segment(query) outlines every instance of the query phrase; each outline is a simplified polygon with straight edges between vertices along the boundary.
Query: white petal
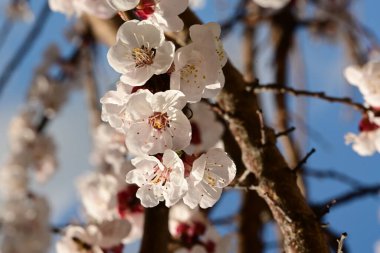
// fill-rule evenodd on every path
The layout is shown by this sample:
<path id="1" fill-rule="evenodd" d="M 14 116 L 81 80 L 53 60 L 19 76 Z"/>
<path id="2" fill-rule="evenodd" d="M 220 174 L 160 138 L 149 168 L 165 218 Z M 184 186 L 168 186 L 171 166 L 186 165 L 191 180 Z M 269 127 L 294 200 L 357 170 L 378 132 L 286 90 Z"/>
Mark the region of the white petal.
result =
<path id="1" fill-rule="evenodd" d="M 172 141 L 172 149 L 176 150 L 180 150 L 185 148 L 190 145 L 191 139 L 191 126 L 190 122 L 187 118 L 182 112 L 183 111 L 178 111 L 175 113 L 175 117 L 171 117 L 170 124 L 168 131 L 173 136 Z"/>
<path id="2" fill-rule="evenodd" d="M 348 66 L 344 71 L 344 75 L 348 82 L 353 85 L 357 86 L 361 84 L 363 80 L 363 76 L 361 68 L 357 66 Z"/>
<path id="3" fill-rule="evenodd" d="M 162 46 L 158 47 L 156 51 L 156 54 L 154 58 L 154 61 L 151 67 L 155 69 L 155 74 L 161 74 L 166 73 L 171 66 L 174 56 L 175 47 L 173 43 L 168 41 L 162 42 Z"/>
<path id="4" fill-rule="evenodd" d="M 124 11 L 130 10 L 134 8 L 138 5 L 139 1 L 140 0 L 107 0 L 111 7 L 115 9 L 115 10 Z"/>
<path id="5" fill-rule="evenodd" d="M 152 103 L 152 110 L 155 112 L 167 112 L 170 108 L 174 108 L 180 110 L 182 110 L 186 103 L 185 97 L 183 93 L 179 91 L 172 90 L 168 90 L 164 92 L 158 92 L 153 95 L 151 105 Z"/>
<path id="6" fill-rule="evenodd" d="M 140 199 L 141 200 L 141 204 L 145 207 L 153 207 L 158 205 L 159 201 L 154 193 L 154 191 L 151 186 L 143 186 L 137 190 L 136 197 Z"/>

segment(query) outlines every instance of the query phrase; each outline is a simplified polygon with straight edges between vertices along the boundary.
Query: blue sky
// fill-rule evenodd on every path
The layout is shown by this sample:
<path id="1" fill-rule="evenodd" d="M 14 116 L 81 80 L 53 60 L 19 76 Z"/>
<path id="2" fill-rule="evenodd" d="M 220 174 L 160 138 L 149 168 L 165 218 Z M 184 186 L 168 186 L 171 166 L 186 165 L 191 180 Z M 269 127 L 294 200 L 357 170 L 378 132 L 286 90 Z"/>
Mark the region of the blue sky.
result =
<path id="1" fill-rule="evenodd" d="M 373 183 L 380 182 L 380 153 L 368 158 L 360 157 L 344 144 L 344 135 L 348 132 L 356 132 L 360 114 L 348 107 L 315 100 L 306 100 L 307 114 L 296 116 L 304 120 L 312 130 L 312 135 L 305 142 L 301 152 L 306 153 L 314 146 L 318 151 L 308 160 L 308 167 L 319 169 L 333 169 L 347 174 L 365 183 Z M 70 96 L 69 101 L 60 114 L 46 130 L 55 136 L 59 149 L 60 169 L 50 182 L 43 186 L 34 185 L 35 191 L 44 192 L 51 200 L 54 213 L 52 220 L 56 223 L 64 222 L 73 217 L 81 217 L 76 204 L 75 178 L 82 173 L 91 169 L 87 159 L 91 146 L 91 141 L 89 137 L 87 113 L 82 92 L 76 92 Z M 292 71 L 292 82 L 296 85 L 302 85 L 312 90 L 324 90 L 329 94 L 337 96 L 353 95 L 356 101 L 363 101 L 357 90 L 349 86 L 343 79 L 342 71 L 349 63 L 345 57 L 342 45 L 312 39 L 307 31 L 301 31 L 296 42 L 303 55 L 292 57 L 291 65 L 298 67 Z M 44 49 L 52 42 L 57 42 L 64 51 L 69 50 L 63 35 L 55 31 L 64 31 L 70 21 L 61 14 L 52 14 L 43 33 L 15 73 L 0 98 L 0 161 L 4 162 L 8 148 L 6 132 L 10 119 L 23 105 L 29 83 Z M 352 252 L 373 252 L 374 241 L 380 239 L 379 220 L 379 197 L 369 197 L 332 210 L 324 219 L 337 232 L 347 232 L 349 236 L 347 242 Z M 311 203 L 325 201 L 338 194 L 348 191 L 350 187 L 331 180 L 323 180 L 307 179 Z M 379 0 L 366 0 L 355 3 L 353 10 L 362 22 L 380 37 L 380 19 L 378 15 L 380 4 Z M 16 50 L 32 24 L 16 24 L 9 36 L 4 47 L 0 49 L 0 69 L 2 69 Z M 233 0 L 209 0 L 205 9 L 198 12 L 205 22 L 225 20 L 231 12 L 231 8 L 227 8 Z M 264 46 L 260 46 L 258 50 L 261 56 L 256 63 L 260 80 L 265 83 L 272 81 L 269 56 L 271 52 Z M 239 29 L 225 40 L 225 46 L 234 63 L 240 67 L 240 50 Z M 237 193 L 229 193 L 216 210 L 215 215 L 220 216 L 237 210 L 239 201 Z M 101 90 L 105 91 L 115 79 L 115 75 L 105 63 L 98 65 L 98 70 L 102 73 L 100 81 Z M 295 138 L 303 138 L 300 124 L 294 120 L 293 125 L 297 128 Z M 33 10 L 39 10 L 42 1 L 31 1 Z M 259 41 L 265 45 L 265 28 L 261 33 Z M 100 55 L 105 61 L 105 52 L 103 48 Z M 0 0 L 0 7 L 4 6 L 5 0 Z M 269 97 L 265 96 L 266 104 L 269 104 Z M 0 17 L 0 24 L 5 20 Z M 296 60 L 302 64 L 296 65 Z M 267 117 L 271 116 L 268 110 Z"/>

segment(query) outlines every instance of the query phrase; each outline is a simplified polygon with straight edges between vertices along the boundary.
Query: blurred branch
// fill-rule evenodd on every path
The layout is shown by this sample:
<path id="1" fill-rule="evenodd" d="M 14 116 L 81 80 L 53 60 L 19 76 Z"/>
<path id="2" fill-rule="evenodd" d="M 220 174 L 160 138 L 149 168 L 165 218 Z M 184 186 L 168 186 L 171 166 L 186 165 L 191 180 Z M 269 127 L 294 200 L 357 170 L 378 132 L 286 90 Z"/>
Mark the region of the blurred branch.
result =
<path id="1" fill-rule="evenodd" d="M 334 207 L 339 206 L 366 196 L 377 195 L 379 194 L 380 190 L 380 184 L 374 184 L 376 185 L 366 186 L 360 187 L 352 191 L 339 195 L 335 197 L 331 198 L 332 200 L 324 202 L 325 203 L 330 203 L 335 202 Z M 312 205 L 314 210 L 321 210 L 325 209 L 326 205 L 327 204 L 315 204 L 317 205 Z"/>
<path id="2" fill-rule="evenodd" d="M 0 76 L 0 95 L 7 83 L 24 59 L 26 59 L 26 56 L 32 48 L 33 46 L 46 24 L 51 12 L 49 6 L 48 1 L 45 2 L 40 12 L 31 29 L 28 33 L 24 40 L 11 59 L 5 66 Z"/>
<path id="3" fill-rule="evenodd" d="M 1 24 L 0 33 L 0 51 L 3 46 L 8 36 L 13 25 L 13 23 L 11 19 L 9 18 L 5 18 L 5 19 L 2 25 Z"/>
<path id="4" fill-rule="evenodd" d="M 307 176 L 313 177 L 321 179 L 332 179 L 346 184 L 351 186 L 352 187 L 357 188 L 362 186 L 361 182 L 355 179 L 337 171 L 331 170 L 315 170 L 308 168 L 302 171 L 302 173 Z"/>

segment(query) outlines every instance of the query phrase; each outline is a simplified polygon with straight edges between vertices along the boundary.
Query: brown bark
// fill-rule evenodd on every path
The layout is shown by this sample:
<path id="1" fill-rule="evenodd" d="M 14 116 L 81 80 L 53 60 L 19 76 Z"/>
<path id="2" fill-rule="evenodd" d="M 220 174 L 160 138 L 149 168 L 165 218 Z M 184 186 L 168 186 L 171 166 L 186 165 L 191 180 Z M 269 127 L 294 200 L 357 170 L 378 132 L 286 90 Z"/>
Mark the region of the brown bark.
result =
<path id="1" fill-rule="evenodd" d="M 297 252 L 301 253 L 312 252 L 325 253 L 329 252 L 326 240 L 319 222 L 299 190 L 296 183 L 296 176 L 289 168 L 275 144 L 274 135 L 272 129 L 266 129 L 266 144 L 262 146 L 261 139 L 262 139 L 258 111 L 258 106 L 255 95 L 246 91 L 246 85 L 241 74 L 228 62 L 224 69 L 226 84 L 218 99 L 219 106 L 225 111 L 228 118 L 229 127 L 242 152 L 242 159 L 245 165 L 256 177 L 258 181 L 257 192 L 267 203 L 284 237 L 286 253 Z M 142 245 L 144 249 L 151 246 L 145 244 L 161 245 L 158 250 L 149 252 L 165 252 L 163 245 L 165 239 L 157 239 L 163 228 L 163 223 L 167 221 L 167 213 L 154 209 L 148 209 L 145 231 Z M 187 10 L 182 16 L 187 27 L 200 22 L 191 11 Z M 93 32 L 103 42 L 111 39 L 102 36 L 108 31 Z M 107 28 L 103 26 L 106 30 L 116 30 L 115 26 Z M 95 31 L 99 26 L 92 26 Z M 153 240 L 148 242 L 147 237 Z M 160 229 L 159 233 L 154 229 Z"/>
<path id="2" fill-rule="evenodd" d="M 143 237 L 141 244 L 140 253 L 164 253 L 168 252 L 169 237 L 168 222 L 169 209 L 163 204 L 165 203 L 161 203 L 157 206 L 152 208 L 146 208 L 145 211 L 144 232 Z"/>

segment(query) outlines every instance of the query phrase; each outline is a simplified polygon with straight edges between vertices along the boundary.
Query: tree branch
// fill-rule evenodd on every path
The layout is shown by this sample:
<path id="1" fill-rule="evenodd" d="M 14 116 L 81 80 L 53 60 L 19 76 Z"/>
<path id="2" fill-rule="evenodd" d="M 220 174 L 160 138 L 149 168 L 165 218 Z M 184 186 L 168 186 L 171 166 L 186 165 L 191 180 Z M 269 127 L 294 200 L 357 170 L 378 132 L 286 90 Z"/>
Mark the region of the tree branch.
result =
<path id="1" fill-rule="evenodd" d="M 332 198 L 332 200 L 324 202 L 324 204 L 320 204 L 312 205 L 316 210 L 320 210 L 324 209 L 326 205 L 325 203 L 330 203 L 334 201 L 335 202 L 334 207 L 339 206 L 355 200 L 365 196 L 376 195 L 380 192 L 380 184 L 374 184 L 376 185 L 361 187 L 354 190 Z"/>
<path id="2" fill-rule="evenodd" d="M 15 54 L 11 59 L 5 66 L 0 76 L 0 93 L 1 93 L 14 72 L 22 61 L 26 58 L 26 55 L 32 47 L 36 41 L 44 27 L 44 25 L 48 23 L 47 21 L 50 15 L 50 8 L 47 0 L 46 1 L 35 22 L 32 28 L 29 32 L 19 48 L 17 50 Z"/>
<path id="3" fill-rule="evenodd" d="M 329 102 L 336 103 L 341 103 L 349 106 L 355 109 L 364 113 L 372 110 L 364 106 L 363 104 L 352 101 L 352 99 L 347 97 L 335 97 L 327 95 L 323 92 L 315 92 L 304 90 L 297 90 L 293 88 L 289 87 L 282 86 L 277 84 L 257 85 L 256 84 L 247 89 L 250 91 L 252 91 L 255 93 L 269 92 L 282 93 L 282 94 L 286 93 L 291 94 L 297 96 L 304 96 L 321 99 Z"/>

